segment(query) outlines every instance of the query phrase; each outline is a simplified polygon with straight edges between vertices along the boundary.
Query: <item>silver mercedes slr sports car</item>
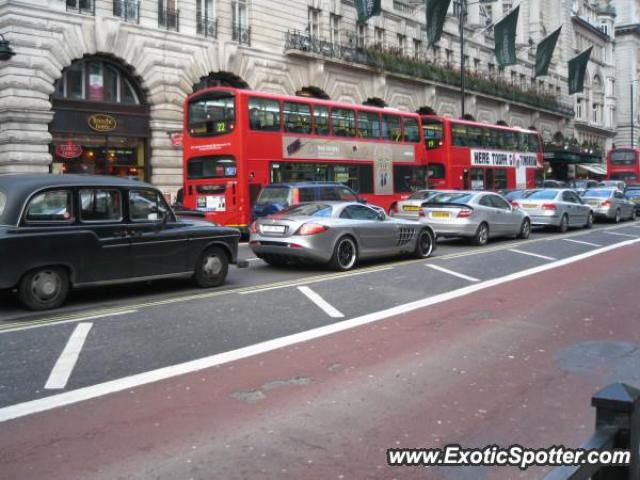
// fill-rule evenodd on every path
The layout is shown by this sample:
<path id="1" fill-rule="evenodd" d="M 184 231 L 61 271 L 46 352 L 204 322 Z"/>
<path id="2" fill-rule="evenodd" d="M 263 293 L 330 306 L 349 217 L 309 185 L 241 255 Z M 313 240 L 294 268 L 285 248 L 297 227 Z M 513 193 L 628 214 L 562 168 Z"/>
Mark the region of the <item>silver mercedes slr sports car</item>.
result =
<path id="1" fill-rule="evenodd" d="M 257 256 L 273 266 L 283 266 L 295 260 L 326 264 L 337 271 L 345 271 L 354 267 L 359 260 L 405 254 L 411 254 L 418 258 L 428 258 L 436 247 L 436 235 L 431 227 L 414 221 L 390 218 L 381 209 L 353 202 L 312 202 L 298 205 L 268 217 L 259 219 L 250 226 L 250 247 Z"/>

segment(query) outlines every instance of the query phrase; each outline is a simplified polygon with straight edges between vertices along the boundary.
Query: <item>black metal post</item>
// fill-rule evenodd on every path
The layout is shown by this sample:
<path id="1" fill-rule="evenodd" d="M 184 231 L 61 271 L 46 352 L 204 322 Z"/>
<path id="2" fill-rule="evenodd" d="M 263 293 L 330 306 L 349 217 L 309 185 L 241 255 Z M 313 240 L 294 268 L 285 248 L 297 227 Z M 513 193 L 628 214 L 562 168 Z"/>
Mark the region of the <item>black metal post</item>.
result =
<path id="1" fill-rule="evenodd" d="M 635 134 L 634 129 L 634 91 L 633 84 L 634 86 L 634 81 L 632 81 L 630 85 L 630 114 L 631 142 L 631 147 L 633 150 L 635 144 L 634 137 Z"/>
<path id="2" fill-rule="evenodd" d="M 460 53 L 461 57 L 460 64 L 461 98 L 461 118 L 465 117 L 465 72 L 464 49 L 464 24 L 465 6 L 466 0 L 460 0 L 459 22 L 460 38 Z"/>

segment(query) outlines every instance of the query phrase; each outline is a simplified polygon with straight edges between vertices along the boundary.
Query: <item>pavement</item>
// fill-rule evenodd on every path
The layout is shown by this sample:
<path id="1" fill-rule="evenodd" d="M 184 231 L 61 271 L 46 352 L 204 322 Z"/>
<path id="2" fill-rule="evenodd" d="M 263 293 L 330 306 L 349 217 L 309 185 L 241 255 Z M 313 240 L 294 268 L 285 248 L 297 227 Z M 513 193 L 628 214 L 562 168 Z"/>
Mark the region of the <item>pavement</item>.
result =
<path id="1" fill-rule="evenodd" d="M 0 479 L 8 478 L 310 478 L 409 478 L 478 479 L 539 478 L 542 472 L 481 468 L 416 469 L 386 467 L 386 448 L 443 446 L 448 443 L 547 446 L 560 443 L 576 446 L 589 435 L 594 425 L 589 399 L 598 387 L 621 380 L 638 385 L 638 338 L 634 300 L 640 224 L 628 223 L 560 234 L 537 233 L 528 241 L 497 241 L 479 249 L 460 242 L 444 242 L 433 259 L 386 261 L 368 264 L 353 272 L 339 275 L 318 269 L 278 270 L 252 260 L 250 269 L 233 272 L 225 289 L 204 291 L 173 283 L 103 291 L 78 292 L 67 308 L 48 315 L 25 314 L 8 298 L 0 309 Z"/>

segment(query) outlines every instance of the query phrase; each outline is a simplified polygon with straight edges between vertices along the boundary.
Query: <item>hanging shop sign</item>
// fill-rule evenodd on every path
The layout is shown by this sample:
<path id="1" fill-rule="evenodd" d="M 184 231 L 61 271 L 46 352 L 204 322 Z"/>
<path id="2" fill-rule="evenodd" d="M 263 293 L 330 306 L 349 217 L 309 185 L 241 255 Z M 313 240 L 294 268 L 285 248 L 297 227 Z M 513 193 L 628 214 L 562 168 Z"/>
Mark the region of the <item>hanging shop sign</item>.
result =
<path id="1" fill-rule="evenodd" d="M 116 119 L 112 116 L 107 114 L 94 114 L 88 117 L 88 124 L 91 129 L 97 132 L 101 132 L 101 133 L 113 131 L 116 127 L 117 123 Z"/>
<path id="2" fill-rule="evenodd" d="M 55 152 L 57 156 L 62 158 L 69 159 L 75 158 L 79 157 L 82 153 L 82 146 L 73 142 L 74 141 L 70 141 L 64 144 L 58 145 L 55 148 Z"/>

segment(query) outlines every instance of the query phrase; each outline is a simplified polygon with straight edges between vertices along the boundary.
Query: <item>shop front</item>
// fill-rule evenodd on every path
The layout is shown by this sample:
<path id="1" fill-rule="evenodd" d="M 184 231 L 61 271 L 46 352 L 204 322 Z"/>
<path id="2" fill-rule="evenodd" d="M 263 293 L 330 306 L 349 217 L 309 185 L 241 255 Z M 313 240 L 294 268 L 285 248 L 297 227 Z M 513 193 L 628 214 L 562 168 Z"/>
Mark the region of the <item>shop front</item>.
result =
<path id="1" fill-rule="evenodd" d="M 51 172 L 57 174 L 91 174 L 130 177 L 146 180 L 150 179 L 149 154 L 149 109 L 141 100 L 142 94 L 133 86 L 133 80 L 113 63 L 102 59 L 91 58 L 76 62 L 66 69 L 57 85 L 53 100 L 54 118 L 49 128 L 52 137 L 51 150 L 52 159 Z"/>
<path id="2" fill-rule="evenodd" d="M 550 147 L 545 146 L 544 159 L 544 174 L 545 179 L 553 179 L 567 182 L 572 180 L 588 178 L 603 179 L 606 175 L 606 165 L 600 155 L 567 149 Z"/>

